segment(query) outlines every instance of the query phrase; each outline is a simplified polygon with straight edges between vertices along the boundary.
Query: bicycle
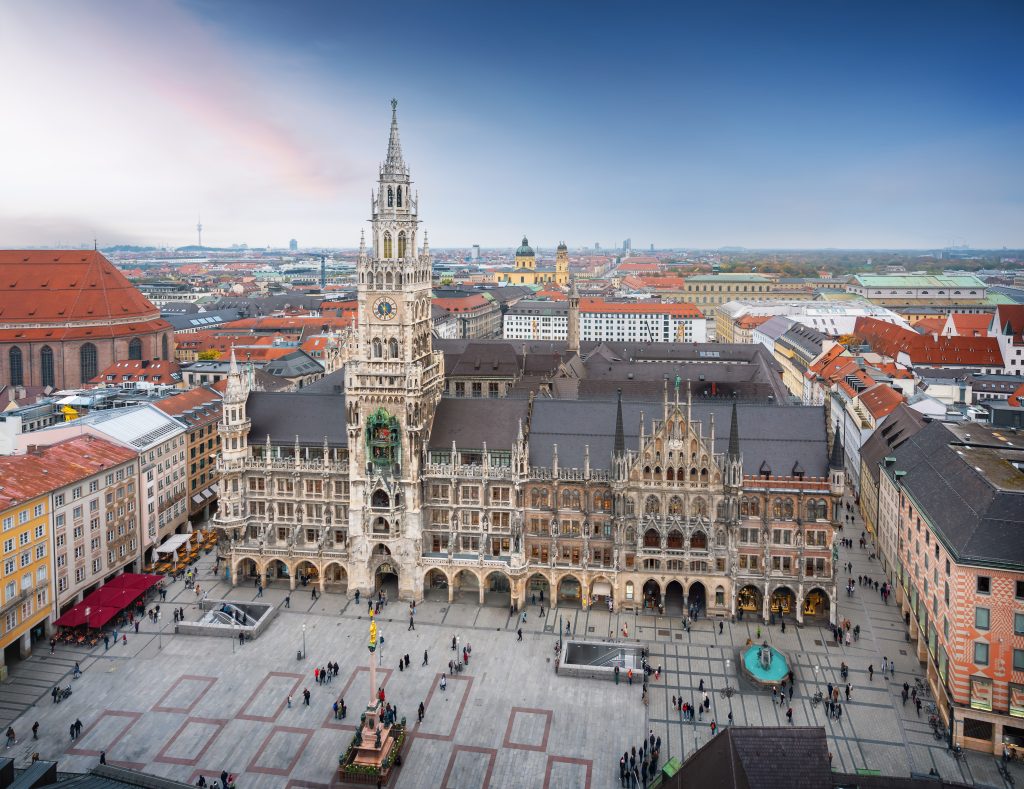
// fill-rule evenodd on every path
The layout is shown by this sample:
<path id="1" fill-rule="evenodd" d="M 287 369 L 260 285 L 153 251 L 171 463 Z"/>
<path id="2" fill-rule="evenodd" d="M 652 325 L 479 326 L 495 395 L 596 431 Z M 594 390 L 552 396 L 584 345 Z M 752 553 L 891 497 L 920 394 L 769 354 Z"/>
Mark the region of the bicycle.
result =
<path id="1" fill-rule="evenodd" d="M 819 689 L 811 698 L 811 702 L 812 706 L 816 706 L 823 701 L 824 697 L 822 692 Z"/>

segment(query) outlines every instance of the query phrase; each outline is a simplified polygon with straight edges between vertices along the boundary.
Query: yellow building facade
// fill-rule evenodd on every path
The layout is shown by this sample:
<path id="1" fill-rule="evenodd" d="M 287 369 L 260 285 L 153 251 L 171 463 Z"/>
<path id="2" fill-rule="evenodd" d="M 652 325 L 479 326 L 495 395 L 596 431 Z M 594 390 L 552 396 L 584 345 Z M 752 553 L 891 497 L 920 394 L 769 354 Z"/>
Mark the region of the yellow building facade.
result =
<path id="1" fill-rule="evenodd" d="M 40 480 L 39 490 L 22 497 L 18 491 L 0 490 L 0 522 L 2 529 L 0 540 L 0 625 L 0 681 L 6 679 L 9 660 L 27 657 L 31 652 L 32 642 L 49 636 L 52 629 L 52 601 L 51 586 L 53 574 L 49 546 L 50 487 Z"/>
<path id="2" fill-rule="evenodd" d="M 557 249 L 555 266 L 545 265 L 538 266 L 535 252 L 529 244 L 528 239 L 524 236 L 520 247 L 515 252 L 515 270 L 511 272 L 499 272 L 494 275 L 494 282 L 521 285 L 555 284 L 562 286 L 568 286 L 569 276 L 569 260 L 567 247 L 564 243 L 560 243 Z"/>

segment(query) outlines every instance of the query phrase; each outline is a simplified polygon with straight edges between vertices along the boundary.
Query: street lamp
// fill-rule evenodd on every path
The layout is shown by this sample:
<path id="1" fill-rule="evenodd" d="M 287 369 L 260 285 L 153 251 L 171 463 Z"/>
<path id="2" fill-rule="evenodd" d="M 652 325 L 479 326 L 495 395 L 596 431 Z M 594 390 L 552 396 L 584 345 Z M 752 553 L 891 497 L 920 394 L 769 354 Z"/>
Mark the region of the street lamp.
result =
<path id="1" fill-rule="evenodd" d="M 303 643 L 302 654 L 304 660 L 306 656 L 306 625 L 304 622 L 302 625 L 302 633 Z"/>
<path id="2" fill-rule="evenodd" d="M 162 650 L 162 628 L 160 625 L 160 620 L 162 616 L 162 612 L 157 612 L 158 634 L 158 650 Z"/>
<path id="3" fill-rule="evenodd" d="M 725 661 L 725 667 L 726 683 L 721 692 L 721 695 L 726 698 L 730 698 L 734 695 L 736 691 L 735 687 L 731 685 L 729 681 L 731 674 L 731 660 L 727 658 Z"/>

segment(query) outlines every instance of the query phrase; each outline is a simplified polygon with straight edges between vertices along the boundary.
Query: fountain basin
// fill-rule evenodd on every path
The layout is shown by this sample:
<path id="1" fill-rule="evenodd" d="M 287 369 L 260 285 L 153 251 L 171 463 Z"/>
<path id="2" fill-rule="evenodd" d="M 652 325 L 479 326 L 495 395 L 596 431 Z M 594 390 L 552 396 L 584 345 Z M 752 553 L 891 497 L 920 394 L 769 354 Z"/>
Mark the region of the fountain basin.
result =
<path id="1" fill-rule="evenodd" d="M 766 647 L 771 657 L 770 664 L 766 667 L 762 665 L 761 652 L 764 647 L 755 644 L 741 651 L 740 667 L 747 679 L 762 687 L 767 688 L 777 685 L 789 674 L 790 667 L 784 654 L 770 646 Z"/>

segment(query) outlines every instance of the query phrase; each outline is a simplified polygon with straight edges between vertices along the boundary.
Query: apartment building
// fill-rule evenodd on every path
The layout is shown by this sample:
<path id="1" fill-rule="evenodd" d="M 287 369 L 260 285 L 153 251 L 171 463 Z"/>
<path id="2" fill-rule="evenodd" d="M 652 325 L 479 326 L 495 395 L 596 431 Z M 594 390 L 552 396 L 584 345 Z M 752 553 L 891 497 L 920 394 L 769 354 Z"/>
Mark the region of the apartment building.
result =
<path id="1" fill-rule="evenodd" d="M 221 392 L 209 387 L 201 387 L 166 399 L 155 404 L 158 409 L 179 421 L 187 429 L 186 462 L 188 469 L 188 518 L 195 524 L 203 523 L 211 516 L 216 502 L 219 477 L 216 468 L 216 458 L 220 443 L 218 427 L 222 415 Z"/>

